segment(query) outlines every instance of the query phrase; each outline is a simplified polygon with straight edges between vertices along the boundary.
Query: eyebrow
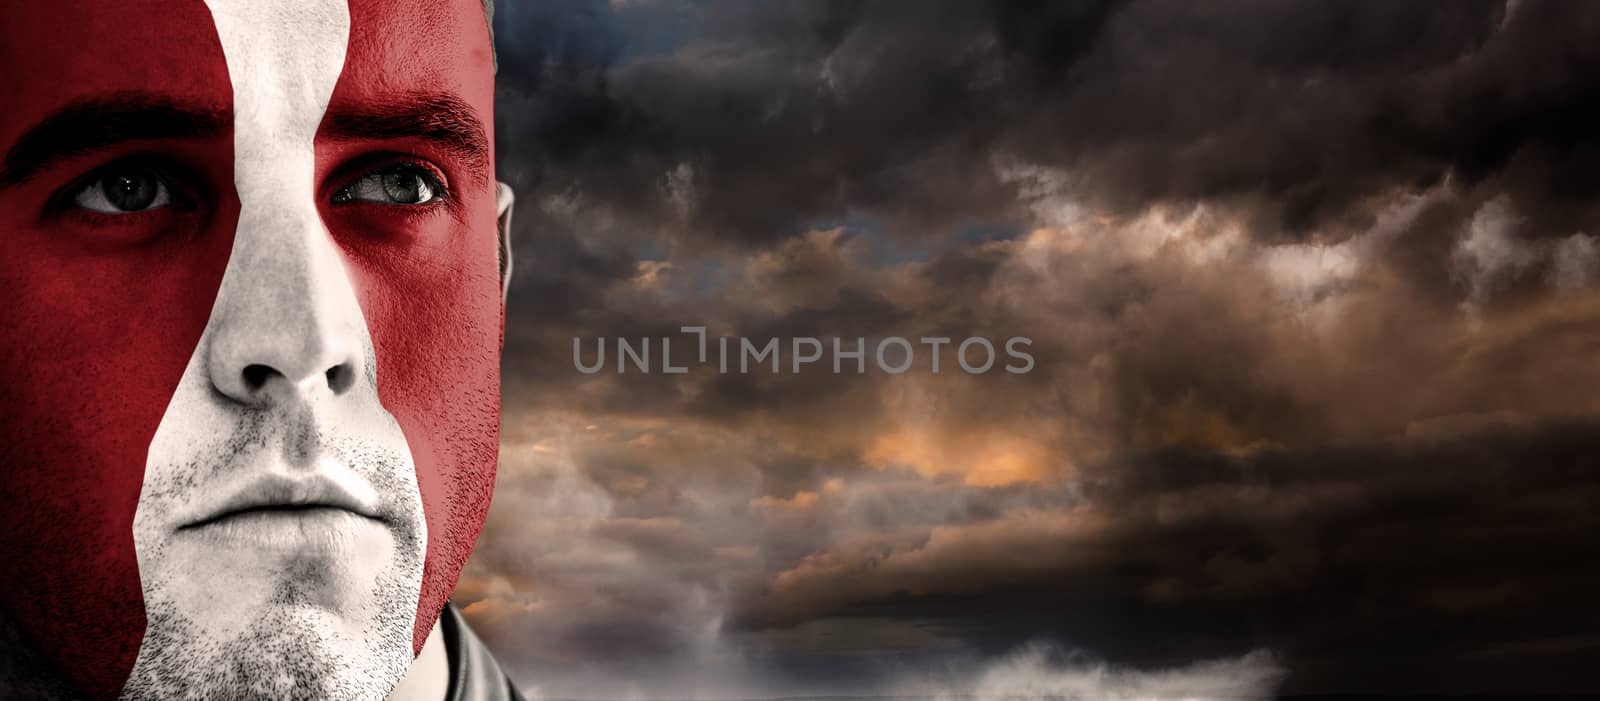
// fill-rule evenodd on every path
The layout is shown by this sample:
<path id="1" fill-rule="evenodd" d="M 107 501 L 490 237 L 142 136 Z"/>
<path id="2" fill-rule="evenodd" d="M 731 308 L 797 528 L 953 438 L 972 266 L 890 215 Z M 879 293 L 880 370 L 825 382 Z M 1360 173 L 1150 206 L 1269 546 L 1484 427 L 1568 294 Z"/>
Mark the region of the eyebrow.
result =
<path id="1" fill-rule="evenodd" d="M 164 96 L 135 92 L 118 92 L 86 98 L 66 105 L 40 121 L 21 135 L 6 153 L 0 169 L 0 187 L 14 186 L 25 182 L 59 161 L 105 149 L 127 141 L 176 138 L 199 139 L 225 134 L 232 119 L 228 111 Z"/>
<path id="2" fill-rule="evenodd" d="M 488 182 L 489 156 L 488 138 L 479 115 L 469 104 L 457 97 L 442 93 L 413 92 L 388 97 L 375 101 L 331 105 L 320 132 L 330 138 L 345 140 L 378 140 L 416 138 L 432 142 L 463 161 L 469 170 L 482 182 Z"/>

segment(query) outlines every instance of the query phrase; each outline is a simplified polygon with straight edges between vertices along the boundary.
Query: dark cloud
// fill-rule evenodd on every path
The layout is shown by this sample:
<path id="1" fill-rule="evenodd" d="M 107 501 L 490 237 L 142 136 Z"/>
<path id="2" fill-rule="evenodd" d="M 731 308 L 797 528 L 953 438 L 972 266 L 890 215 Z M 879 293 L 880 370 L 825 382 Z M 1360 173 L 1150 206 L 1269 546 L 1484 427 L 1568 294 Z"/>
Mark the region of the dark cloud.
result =
<path id="1" fill-rule="evenodd" d="M 1489 182 L 1514 194 L 1525 213 L 1560 209 L 1548 219 L 1551 235 L 1593 225 L 1592 125 L 1600 108 L 1585 85 L 1600 77 L 1600 62 L 1588 48 L 1600 32 L 1595 13 L 1555 3 L 1468 2 L 1426 7 L 1377 2 L 1314 4 L 1237 1 L 1218 3 L 925 3 L 912 13 L 894 3 L 707 3 L 683 8 L 684 41 L 651 55 L 625 55 L 626 45 L 668 31 L 626 19 L 646 8 L 657 16 L 665 2 L 501 12 L 502 48 L 506 55 L 500 135 L 511 172 L 581 189 L 587 196 L 620 208 L 658 238 L 754 243 L 794 235 L 817 222 L 858 217 L 913 239 L 948 236 L 969 223 L 1019 223 L 1007 203 L 1017 187 L 995 173 L 997 157 L 1066 168 L 1076 187 L 1115 207 L 1137 210 L 1160 200 L 1225 202 L 1249 209 L 1262 236 L 1341 235 L 1371 218 L 1365 200 L 1397 187 L 1421 188 L 1451 178 L 1467 187 Z M 692 212 L 675 211 L 665 180 L 680 166 L 694 189 Z"/>
<path id="2" fill-rule="evenodd" d="M 517 675 L 555 696 L 841 693 L 896 689 L 908 670 L 963 669 L 969 691 L 996 675 L 1074 689 L 1083 660 L 1157 671 L 1216 659 L 1245 697 L 1270 693 L 1281 663 L 1284 692 L 1584 690 L 1596 639 L 1592 452 L 1600 415 L 1600 253 L 1593 186 L 1600 12 L 1558 3 L 1065 3 L 705 2 L 503 3 L 495 19 L 501 64 L 497 130 L 501 176 L 518 186 L 517 272 L 507 328 L 502 478 L 489 524 L 456 598 Z M 832 372 L 827 360 L 799 373 L 617 373 L 574 370 L 572 340 L 672 338 L 675 362 L 694 352 L 686 324 L 752 339 L 1032 338 L 1036 366 L 1028 375 L 932 373 L 925 354 L 908 374 Z"/>
<path id="3" fill-rule="evenodd" d="M 1588 639 L 1572 612 L 1592 610 L 1594 544 L 1586 534 L 1597 525 L 1583 505 L 1596 496 L 1596 476 L 1585 456 L 1593 452 L 1597 426 L 1586 423 L 1535 430 L 1498 431 L 1470 440 L 1425 440 L 1303 453 L 1282 451 L 1244 458 L 1171 452 L 1120 464 L 1090 484 L 1086 508 L 1051 512 L 1023 511 L 950 529 L 930 540 L 886 548 L 844 546 L 834 558 L 804 562 L 778 576 L 760 596 L 742 606 L 745 625 L 765 626 L 835 616 L 916 620 L 935 630 L 952 630 L 997 651 L 1027 635 L 1060 635 L 1117 658 L 1155 664 L 1265 646 L 1277 651 L 1291 671 L 1289 691 L 1338 689 L 1418 693 L 1500 688 L 1569 691 Z M 1449 665 L 1444 678 L 1427 674 L 1426 665 Z M 1563 654 L 1531 644 L 1535 639 L 1566 648 Z M 1565 664 L 1568 676 L 1549 676 L 1550 666 Z"/>

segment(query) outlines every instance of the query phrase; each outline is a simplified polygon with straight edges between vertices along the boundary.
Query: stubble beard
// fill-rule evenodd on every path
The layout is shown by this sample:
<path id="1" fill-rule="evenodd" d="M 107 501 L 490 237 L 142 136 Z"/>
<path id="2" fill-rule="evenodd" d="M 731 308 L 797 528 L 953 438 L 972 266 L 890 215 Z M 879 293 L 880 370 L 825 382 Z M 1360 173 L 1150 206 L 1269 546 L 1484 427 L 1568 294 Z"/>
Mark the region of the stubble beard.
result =
<path id="1" fill-rule="evenodd" d="M 373 624 L 353 640 L 327 622 L 335 614 L 308 605 L 307 581 L 299 576 L 313 573 L 289 573 L 261 615 L 233 640 L 217 640 L 186 614 L 178 603 L 157 596 L 147 603 L 147 630 L 138 659 L 120 699 L 278 699 L 289 701 L 322 699 L 357 701 L 383 699 L 406 672 L 412 661 L 412 626 L 416 608 L 415 585 L 402 573 L 420 571 L 421 562 L 414 549 L 401 547 L 394 566 L 379 574 L 364 607 Z M 148 593 L 158 595 L 159 587 Z"/>

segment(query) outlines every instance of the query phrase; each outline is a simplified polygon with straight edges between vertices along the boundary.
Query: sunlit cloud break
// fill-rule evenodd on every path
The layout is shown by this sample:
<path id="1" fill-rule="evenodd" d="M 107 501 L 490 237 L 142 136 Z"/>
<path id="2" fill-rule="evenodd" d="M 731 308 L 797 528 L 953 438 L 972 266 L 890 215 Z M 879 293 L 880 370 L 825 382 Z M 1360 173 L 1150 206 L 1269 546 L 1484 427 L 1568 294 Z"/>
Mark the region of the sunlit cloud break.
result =
<path id="1" fill-rule="evenodd" d="M 1201 661 L 1171 668 L 1143 670 L 1111 665 L 1091 655 L 1045 642 L 1032 642 L 1002 656 L 972 665 L 949 665 L 933 671 L 910 672 L 882 690 L 881 696 L 784 696 L 784 701 L 820 700 L 847 701 L 1248 701 L 1274 698 L 1286 671 L 1272 653 L 1260 649 L 1238 657 Z M 717 701 L 742 701 L 772 698 L 774 685 L 763 686 L 752 669 L 729 675 L 727 669 L 717 669 L 715 675 L 744 680 L 730 687 L 705 677 L 689 687 L 674 686 L 655 697 L 637 690 L 620 697 L 630 701 L 659 701 L 663 699 L 711 699 Z M 545 694 L 539 685 L 522 687 L 523 694 L 531 701 L 576 701 L 557 694 Z"/>
<path id="2" fill-rule="evenodd" d="M 1032 643 L 983 667 L 966 686 L 958 683 L 929 691 L 909 684 L 904 695 L 926 696 L 941 701 L 969 699 L 976 701 L 1016 701 L 1046 699 L 1053 701 L 1229 701 L 1272 698 L 1285 671 L 1268 651 L 1257 650 L 1237 658 L 1204 661 L 1177 668 L 1147 671 L 1116 667 L 1083 654 L 1045 643 Z"/>

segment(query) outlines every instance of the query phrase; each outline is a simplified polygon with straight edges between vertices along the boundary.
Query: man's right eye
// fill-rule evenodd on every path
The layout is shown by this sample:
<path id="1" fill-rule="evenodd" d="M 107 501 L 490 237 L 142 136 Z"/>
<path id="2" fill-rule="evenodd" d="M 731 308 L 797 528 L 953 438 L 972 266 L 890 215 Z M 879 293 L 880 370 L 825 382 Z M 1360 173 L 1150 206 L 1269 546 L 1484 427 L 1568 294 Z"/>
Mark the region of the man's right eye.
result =
<path id="1" fill-rule="evenodd" d="M 87 182 L 72 197 L 74 204 L 84 209 L 103 214 L 121 214 L 141 212 L 165 207 L 172 203 L 172 194 L 164 178 L 151 168 L 131 166 L 104 171 Z"/>

